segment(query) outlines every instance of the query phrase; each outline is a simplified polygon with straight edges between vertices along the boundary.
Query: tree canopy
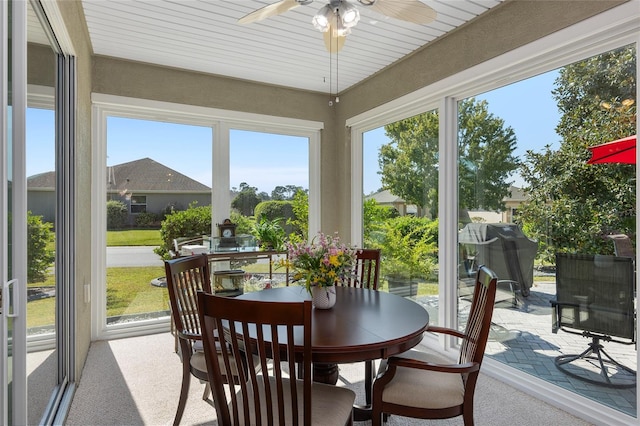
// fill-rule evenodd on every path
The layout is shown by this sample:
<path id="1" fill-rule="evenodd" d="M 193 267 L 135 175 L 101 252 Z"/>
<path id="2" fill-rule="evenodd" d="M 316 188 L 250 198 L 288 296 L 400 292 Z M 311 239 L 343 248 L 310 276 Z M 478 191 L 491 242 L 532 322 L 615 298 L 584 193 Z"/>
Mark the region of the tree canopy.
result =
<path id="1" fill-rule="evenodd" d="M 516 145 L 516 138 L 513 129 L 505 125 L 504 121 L 489 112 L 487 102 L 470 98 L 459 102 L 459 124 L 458 137 L 460 162 L 459 169 L 460 207 L 466 209 L 500 210 L 504 208 L 503 198 L 508 195 L 510 183 L 508 179 L 519 166 L 518 159 L 513 155 Z M 379 153 L 379 162 L 382 185 L 394 194 L 402 198 L 409 204 L 415 204 L 432 216 L 437 217 L 438 181 L 438 151 L 439 119 L 437 111 L 431 111 L 384 126 L 387 135 L 392 141 L 382 146 Z"/>
<path id="2" fill-rule="evenodd" d="M 231 207 L 239 211 L 242 215 L 249 216 L 253 215 L 255 207 L 263 200 L 257 195 L 257 188 L 249 186 L 247 183 L 244 182 L 240 184 L 240 191 L 233 200 L 231 204 Z"/>
<path id="3" fill-rule="evenodd" d="M 590 157 L 588 147 L 635 134 L 636 106 L 636 59 L 634 47 L 624 47 L 572 64 L 561 69 L 552 92 L 562 116 L 556 130 L 562 138 L 559 149 L 554 150 L 548 145 L 540 152 L 527 151 L 521 172 L 531 199 L 521 210 L 521 219 L 529 234 L 540 241 L 541 249 L 547 260 L 552 261 L 553 253 L 560 250 L 590 253 L 612 253 L 613 245 L 602 236 L 619 232 L 633 236 L 635 232 L 635 166 L 625 164 L 585 164 Z"/>

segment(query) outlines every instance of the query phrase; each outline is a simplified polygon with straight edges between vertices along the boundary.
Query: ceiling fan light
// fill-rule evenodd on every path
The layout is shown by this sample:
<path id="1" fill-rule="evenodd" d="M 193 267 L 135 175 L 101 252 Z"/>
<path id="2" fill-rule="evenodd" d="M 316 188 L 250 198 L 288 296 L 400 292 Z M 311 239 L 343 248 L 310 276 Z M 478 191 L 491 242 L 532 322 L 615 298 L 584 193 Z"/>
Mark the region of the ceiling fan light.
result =
<path id="1" fill-rule="evenodd" d="M 358 2 L 365 6 L 371 6 L 377 1 L 375 0 L 358 0 Z"/>
<path id="2" fill-rule="evenodd" d="M 332 9 L 328 3 L 320 9 L 313 18 L 312 21 L 313 24 L 316 29 L 322 32 L 327 32 L 330 26 L 331 18 L 333 17 L 334 13 Z"/>
<path id="3" fill-rule="evenodd" d="M 333 31 L 333 36 L 336 37 L 344 37 L 350 34 L 351 34 L 351 27 L 349 27 L 345 26 L 342 22 L 342 20 L 337 17 L 335 18 L 331 24 L 331 31 Z"/>
<path id="4" fill-rule="evenodd" d="M 344 0 L 338 9 L 338 14 L 343 25 L 348 28 L 354 27 L 358 22 L 360 18 L 360 15 L 358 10 L 355 6 Z"/>

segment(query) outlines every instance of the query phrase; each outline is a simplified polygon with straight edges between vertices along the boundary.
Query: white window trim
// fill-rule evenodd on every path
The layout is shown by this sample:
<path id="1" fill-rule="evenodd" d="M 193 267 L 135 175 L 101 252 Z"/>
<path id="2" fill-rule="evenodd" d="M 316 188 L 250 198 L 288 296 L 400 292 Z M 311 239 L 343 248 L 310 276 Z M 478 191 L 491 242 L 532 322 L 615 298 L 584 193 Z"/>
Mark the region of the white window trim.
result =
<path id="1" fill-rule="evenodd" d="M 451 99 L 455 101 L 480 94 L 628 44 L 636 44 L 636 56 L 640 46 L 640 12 L 637 1 L 630 1 L 610 10 L 430 85 L 404 96 L 348 119 L 345 125 L 351 128 L 352 146 L 352 241 L 360 241 L 362 233 L 362 148 L 362 136 L 364 132 L 432 109 L 440 100 L 441 118 L 440 149 L 457 146 L 456 132 L 443 131 L 443 127 L 450 129 L 457 121 L 456 115 L 447 109 Z M 556 386 L 486 357 L 484 372 L 506 383 L 575 415 L 597 424 L 624 425 L 636 423 L 637 419 Z M 441 311 L 456 312 L 455 299 L 447 289 L 446 283 L 456 282 L 455 272 L 457 260 L 457 229 L 448 221 L 441 218 L 457 217 L 457 155 L 441 155 L 439 169 L 439 212 L 441 219 L 439 239 L 440 267 L 439 285 L 441 289 L 440 300 Z M 455 326 L 456 316 L 440 312 L 440 318 L 445 326 Z M 450 348 L 447 342 L 441 341 L 443 352 Z M 425 340 L 436 343 L 432 336 L 425 336 Z M 640 235 L 640 223 L 637 223 L 637 235 Z M 635 405 L 640 406 L 640 393 Z M 636 173 L 640 172 L 640 164 L 636 165 Z M 640 75 L 640 60 L 638 64 L 637 75 Z M 640 129 L 640 118 L 636 126 Z M 640 328 L 640 317 L 636 326 Z M 637 361 L 640 366 L 640 354 Z M 640 195 L 638 187 L 636 196 Z"/>
<path id="2" fill-rule="evenodd" d="M 94 148 L 92 160 L 92 239 L 92 271 L 91 292 L 94 296 L 92 306 L 92 340 L 127 337 L 169 331 L 169 322 L 167 318 L 156 319 L 126 324 L 106 325 L 106 229 L 106 171 L 107 117 L 118 117 L 151 120 L 208 127 L 212 128 L 212 180 L 218 184 L 211 184 L 213 209 L 212 214 L 212 227 L 228 217 L 230 201 L 229 189 L 229 129 L 237 129 L 281 134 L 309 138 L 309 233 L 316 233 L 320 228 L 320 135 L 325 123 L 314 121 L 288 118 L 141 99 L 94 93 L 92 97 L 92 144 Z"/>

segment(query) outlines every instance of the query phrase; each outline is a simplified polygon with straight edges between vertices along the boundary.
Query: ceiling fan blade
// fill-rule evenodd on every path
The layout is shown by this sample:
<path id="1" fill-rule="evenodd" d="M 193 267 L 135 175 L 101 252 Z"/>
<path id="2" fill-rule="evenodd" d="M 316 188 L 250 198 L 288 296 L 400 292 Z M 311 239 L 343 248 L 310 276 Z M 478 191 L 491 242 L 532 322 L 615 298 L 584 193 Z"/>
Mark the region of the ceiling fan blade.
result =
<path id="1" fill-rule="evenodd" d="M 244 16 L 237 21 L 241 24 L 246 24 L 260 21 L 272 16 L 278 15 L 286 12 L 300 5 L 296 0 L 280 0 L 282 1 L 265 6 L 250 13 Z"/>
<path id="2" fill-rule="evenodd" d="M 343 47 L 346 41 L 346 36 L 341 36 L 337 34 L 337 30 L 335 30 L 333 25 L 330 25 L 329 30 L 323 33 L 323 37 L 326 49 L 330 53 L 335 53 L 340 51 Z"/>
<path id="3" fill-rule="evenodd" d="M 437 15 L 436 11 L 429 6 L 417 0 L 378 0 L 370 7 L 375 11 L 386 16 L 400 20 L 418 24 L 426 24 L 430 23 L 436 19 Z"/>

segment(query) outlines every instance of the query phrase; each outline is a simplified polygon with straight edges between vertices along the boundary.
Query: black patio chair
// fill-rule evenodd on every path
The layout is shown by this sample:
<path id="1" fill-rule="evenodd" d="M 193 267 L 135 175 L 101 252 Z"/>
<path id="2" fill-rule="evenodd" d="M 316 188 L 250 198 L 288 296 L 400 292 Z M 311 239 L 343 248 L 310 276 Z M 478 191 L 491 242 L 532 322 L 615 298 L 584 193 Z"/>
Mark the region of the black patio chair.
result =
<path id="1" fill-rule="evenodd" d="M 560 330 L 592 339 L 586 349 L 580 354 L 562 355 L 555 358 L 556 368 L 573 377 L 590 383 L 612 387 L 635 387 L 635 371 L 613 359 L 604 349 L 602 342 L 614 342 L 630 345 L 636 343 L 634 295 L 635 285 L 634 263 L 632 258 L 606 255 L 574 254 L 556 253 L 556 300 L 552 300 L 552 332 L 556 333 Z"/>

